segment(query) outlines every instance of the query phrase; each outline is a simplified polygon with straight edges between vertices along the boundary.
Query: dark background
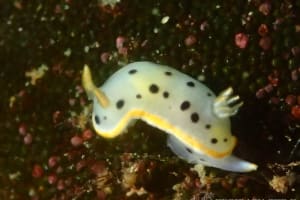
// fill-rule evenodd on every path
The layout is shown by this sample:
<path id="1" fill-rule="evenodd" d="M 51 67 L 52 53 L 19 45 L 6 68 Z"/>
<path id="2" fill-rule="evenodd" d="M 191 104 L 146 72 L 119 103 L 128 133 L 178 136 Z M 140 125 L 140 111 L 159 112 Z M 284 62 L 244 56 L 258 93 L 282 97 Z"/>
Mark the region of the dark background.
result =
<path id="1" fill-rule="evenodd" d="M 13 1 L 0 1 L 0 176 L 0 199 L 194 199 L 203 197 L 224 198 L 273 198 L 286 197 L 299 198 L 299 169 L 300 147 L 298 148 L 300 120 L 300 16 L 300 1 L 262 1 L 258 0 L 242 1 L 151 1 L 124 0 L 123 2 L 107 4 L 101 1 L 36 1 L 17 0 Z M 217 93 L 231 85 L 245 103 L 237 115 L 232 118 L 232 132 L 240 139 L 234 154 L 260 165 L 258 171 L 247 174 L 237 174 L 210 168 L 206 169 L 206 177 L 199 178 L 195 171 L 189 170 L 192 166 L 177 158 L 166 146 L 166 137 L 164 133 L 141 122 L 130 128 L 129 133 L 112 140 L 106 140 L 95 134 L 89 121 L 89 103 L 81 86 L 81 71 L 84 64 L 88 64 L 91 68 L 96 83 L 100 85 L 114 72 L 127 63 L 146 60 L 171 66 L 196 78 L 200 75 L 205 77 L 204 83 Z M 278 188 L 270 187 L 269 182 L 275 177 L 284 177 L 277 183 L 287 189 L 285 193 L 277 193 Z M 32 84 L 29 73 L 47 67 L 42 77 Z M 141 190 L 142 187 L 148 192 L 143 195 L 131 194 L 127 192 Z M 293 180 L 290 187 L 284 187 L 289 181 Z"/>

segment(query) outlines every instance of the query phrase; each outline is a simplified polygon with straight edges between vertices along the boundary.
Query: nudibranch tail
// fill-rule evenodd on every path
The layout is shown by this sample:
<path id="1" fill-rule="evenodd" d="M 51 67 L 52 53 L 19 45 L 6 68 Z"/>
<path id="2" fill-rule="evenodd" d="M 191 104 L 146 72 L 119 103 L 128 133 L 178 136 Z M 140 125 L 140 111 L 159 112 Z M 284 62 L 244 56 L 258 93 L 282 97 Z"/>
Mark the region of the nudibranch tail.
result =
<path id="1" fill-rule="evenodd" d="M 82 77 L 82 82 L 83 86 L 89 97 L 89 98 L 93 98 L 91 97 L 95 96 L 100 105 L 105 108 L 106 107 L 109 105 L 109 100 L 105 94 L 101 90 L 96 87 L 92 79 L 91 73 L 88 65 L 85 65 L 83 70 Z"/>
<path id="2" fill-rule="evenodd" d="M 185 145 L 183 143 L 173 136 L 169 136 L 168 139 L 167 143 L 171 150 L 178 156 L 183 159 L 184 159 L 190 163 L 197 164 L 202 164 L 208 166 L 214 167 L 229 171 L 240 172 L 247 172 L 254 171 L 257 169 L 257 165 L 241 159 L 232 155 L 229 155 L 225 157 L 221 158 L 215 158 L 208 156 L 203 152 L 197 152 Z"/>
<path id="3" fill-rule="evenodd" d="M 232 96 L 233 92 L 233 89 L 230 87 L 228 88 L 219 94 L 214 101 L 214 102 L 213 106 L 215 115 L 219 117 L 220 118 L 224 118 L 235 115 L 238 111 L 238 110 L 243 104 L 243 102 L 238 102 L 240 98 L 239 96 Z M 234 106 L 229 106 L 232 105 Z"/>

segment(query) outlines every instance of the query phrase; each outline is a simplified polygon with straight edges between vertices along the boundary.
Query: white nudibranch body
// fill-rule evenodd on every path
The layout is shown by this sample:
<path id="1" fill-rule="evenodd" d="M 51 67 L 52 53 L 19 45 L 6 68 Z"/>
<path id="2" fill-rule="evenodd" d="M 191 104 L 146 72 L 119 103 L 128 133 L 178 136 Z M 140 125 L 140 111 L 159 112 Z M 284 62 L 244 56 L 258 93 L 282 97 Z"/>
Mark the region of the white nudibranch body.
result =
<path id="1" fill-rule="evenodd" d="M 97 88 L 92 81 L 91 74 L 88 66 L 84 66 L 83 77 L 83 85 L 89 96 L 94 101 L 93 108 L 92 121 L 95 129 L 98 134 L 106 138 L 113 138 L 119 135 L 124 131 L 131 121 L 141 119 L 149 124 L 162 130 L 169 134 L 167 143 L 173 152 L 181 158 L 191 163 L 198 163 L 226 170 L 240 172 L 245 172 L 256 170 L 257 166 L 254 164 L 240 159 L 231 155 L 236 143 L 236 138 L 231 133 L 230 121 L 229 117 L 235 114 L 243 103 L 238 103 L 239 96 L 232 96 L 233 89 L 229 88 L 216 97 L 214 93 L 202 83 L 170 67 L 156 64 L 149 62 L 135 62 L 125 66 L 113 74 L 101 87 Z"/>

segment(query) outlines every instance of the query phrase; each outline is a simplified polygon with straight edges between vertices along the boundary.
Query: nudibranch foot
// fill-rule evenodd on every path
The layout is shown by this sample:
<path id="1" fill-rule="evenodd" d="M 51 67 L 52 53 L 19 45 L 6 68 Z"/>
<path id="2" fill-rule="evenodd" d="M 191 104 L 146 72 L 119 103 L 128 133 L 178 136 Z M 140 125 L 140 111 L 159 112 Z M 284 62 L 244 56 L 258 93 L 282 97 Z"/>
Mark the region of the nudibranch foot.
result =
<path id="1" fill-rule="evenodd" d="M 238 111 L 238 110 L 243 104 L 243 102 L 239 102 L 240 98 L 239 96 L 232 96 L 233 92 L 233 89 L 230 87 L 228 88 L 219 94 L 214 101 L 214 113 L 220 118 L 224 118 L 229 117 L 235 115 Z"/>
<path id="2" fill-rule="evenodd" d="M 173 136 L 169 136 L 168 139 L 167 143 L 171 150 L 179 157 L 186 160 L 188 162 L 194 164 L 202 164 L 208 166 L 214 167 L 225 170 L 229 171 L 238 172 L 248 172 L 253 171 L 257 169 L 257 165 L 254 164 L 236 157 L 232 155 L 227 156 L 223 158 L 213 158 L 199 152 L 197 152 L 186 146 L 181 142 Z"/>

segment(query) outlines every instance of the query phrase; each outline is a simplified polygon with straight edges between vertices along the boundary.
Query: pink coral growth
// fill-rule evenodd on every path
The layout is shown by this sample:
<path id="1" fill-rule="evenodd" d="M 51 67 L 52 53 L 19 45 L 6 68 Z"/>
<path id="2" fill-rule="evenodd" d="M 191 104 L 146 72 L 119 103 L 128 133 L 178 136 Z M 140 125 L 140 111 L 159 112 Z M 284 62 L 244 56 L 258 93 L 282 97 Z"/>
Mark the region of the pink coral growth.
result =
<path id="1" fill-rule="evenodd" d="M 242 49 L 246 48 L 249 39 L 247 35 L 243 33 L 237 33 L 235 36 L 235 42 L 236 46 L 237 46 Z"/>

